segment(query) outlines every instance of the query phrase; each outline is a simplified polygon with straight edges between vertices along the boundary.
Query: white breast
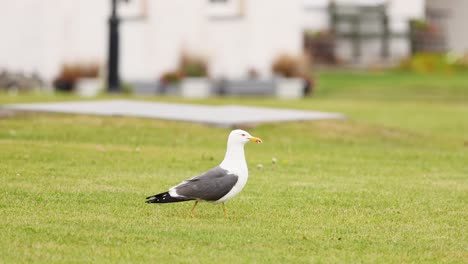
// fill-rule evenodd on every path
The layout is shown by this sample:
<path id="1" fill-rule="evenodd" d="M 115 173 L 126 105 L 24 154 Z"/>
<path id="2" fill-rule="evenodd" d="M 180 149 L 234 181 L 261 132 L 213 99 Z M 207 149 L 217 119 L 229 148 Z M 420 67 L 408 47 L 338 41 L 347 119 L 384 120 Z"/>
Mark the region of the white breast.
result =
<path id="1" fill-rule="evenodd" d="M 216 203 L 225 202 L 231 199 L 237 195 L 239 193 L 240 193 L 245 186 L 247 182 L 248 178 L 248 170 L 246 165 L 244 168 L 241 168 L 237 170 L 231 170 L 227 169 L 229 172 L 238 176 L 238 180 L 232 189 L 224 196 L 218 200 L 217 199 Z"/>

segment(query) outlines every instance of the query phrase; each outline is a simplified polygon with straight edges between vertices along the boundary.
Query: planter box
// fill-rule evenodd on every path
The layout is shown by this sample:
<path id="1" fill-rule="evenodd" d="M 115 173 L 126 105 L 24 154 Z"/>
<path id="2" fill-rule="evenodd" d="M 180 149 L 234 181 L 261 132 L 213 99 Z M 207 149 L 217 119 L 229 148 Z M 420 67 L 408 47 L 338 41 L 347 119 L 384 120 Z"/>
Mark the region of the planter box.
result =
<path id="1" fill-rule="evenodd" d="M 207 78 L 195 78 L 189 77 L 191 78 L 185 78 L 181 81 L 180 86 L 180 94 L 182 97 L 189 98 L 205 98 L 210 96 L 211 94 L 211 83 L 209 79 Z"/>
<path id="2" fill-rule="evenodd" d="M 158 86 L 157 93 L 162 95 L 169 96 L 175 96 L 175 97 L 180 95 L 180 83 L 174 83 L 166 84 L 164 85 L 160 83 Z"/>
<path id="3" fill-rule="evenodd" d="M 274 96 L 276 87 L 275 82 L 271 80 L 246 79 L 248 80 L 234 80 L 226 81 L 224 84 L 223 90 L 221 94 L 231 96 Z"/>
<path id="4" fill-rule="evenodd" d="M 93 97 L 97 96 L 101 89 L 101 82 L 99 78 L 81 78 L 77 80 L 76 85 L 76 92 L 79 96 L 86 97 Z"/>
<path id="5" fill-rule="evenodd" d="M 280 98 L 290 99 L 301 98 L 304 96 L 304 89 L 305 83 L 303 79 L 299 78 L 277 78 L 276 81 L 276 96 Z"/>
<path id="6" fill-rule="evenodd" d="M 156 95 L 157 93 L 157 82 L 149 80 L 145 81 L 128 81 L 127 83 L 131 88 L 131 92 L 136 95 L 149 96 Z"/>

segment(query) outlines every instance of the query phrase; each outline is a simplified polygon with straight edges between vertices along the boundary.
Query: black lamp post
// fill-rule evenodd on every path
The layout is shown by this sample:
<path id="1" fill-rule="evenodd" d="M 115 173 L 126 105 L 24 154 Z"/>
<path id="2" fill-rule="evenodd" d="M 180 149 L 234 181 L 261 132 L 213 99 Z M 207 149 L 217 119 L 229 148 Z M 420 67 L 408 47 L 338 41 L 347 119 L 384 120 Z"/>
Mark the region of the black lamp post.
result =
<path id="1" fill-rule="evenodd" d="M 119 62 L 119 29 L 120 19 L 117 12 L 118 10 L 118 3 L 122 0 L 111 0 L 111 7 L 112 5 L 111 14 L 109 20 L 109 34 L 108 67 L 107 84 L 107 88 L 108 92 L 120 92 Z M 123 0 L 127 2 L 129 0 Z"/>

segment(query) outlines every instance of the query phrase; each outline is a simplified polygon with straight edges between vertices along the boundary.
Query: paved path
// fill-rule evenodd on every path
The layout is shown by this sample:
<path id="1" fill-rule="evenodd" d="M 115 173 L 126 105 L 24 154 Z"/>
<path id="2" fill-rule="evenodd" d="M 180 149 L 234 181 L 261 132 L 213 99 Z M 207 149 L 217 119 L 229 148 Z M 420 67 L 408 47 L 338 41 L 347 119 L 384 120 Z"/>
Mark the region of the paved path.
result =
<path id="1" fill-rule="evenodd" d="M 16 104 L 6 105 L 6 109 L 21 111 L 48 112 L 113 116 L 128 116 L 171 120 L 192 122 L 208 124 L 223 127 L 235 127 L 245 125 L 254 125 L 262 123 L 308 120 L 339 119 L 344 119 L 343 115 L 335 113 L 286 109 L 241 106 L 233 105 L 215 106 L 186 104 L 151 102 L 147 102 L 127 100 L 104 100 L 100 101 L 83 101 L 73 102 L 39 103 Z"/>

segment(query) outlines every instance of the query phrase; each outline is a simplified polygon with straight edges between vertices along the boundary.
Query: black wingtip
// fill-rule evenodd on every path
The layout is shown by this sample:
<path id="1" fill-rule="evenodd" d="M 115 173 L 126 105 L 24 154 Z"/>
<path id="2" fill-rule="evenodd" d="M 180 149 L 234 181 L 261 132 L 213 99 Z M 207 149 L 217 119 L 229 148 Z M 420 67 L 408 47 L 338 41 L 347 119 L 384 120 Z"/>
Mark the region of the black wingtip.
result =
<path id="1" fill-rule="evenodd" d="M 154 195 L 152 196 L 146 197 L 146 199 L 145 203 L 157 203 L 159 200 L 158 195 Z"/>
<path id="2" fill-rule="evenodd" d="M 173 197 L 168 193 L 170 192 L 165 192 L 163 193 L 162 193 L 147 197 L 145 203 L 166 203 L 181 202 L 190 200 L 194 200 L 183 197 Z"/>
<path id="3" fill-rule="evenodd" d="M 168 192 L 164 192 L 151 196 L 147 197 L 145 202 L 148 203 L 163 203 L 174 202 L 175 198 L 171 197 L 169 193 Z"/>

